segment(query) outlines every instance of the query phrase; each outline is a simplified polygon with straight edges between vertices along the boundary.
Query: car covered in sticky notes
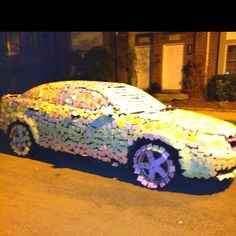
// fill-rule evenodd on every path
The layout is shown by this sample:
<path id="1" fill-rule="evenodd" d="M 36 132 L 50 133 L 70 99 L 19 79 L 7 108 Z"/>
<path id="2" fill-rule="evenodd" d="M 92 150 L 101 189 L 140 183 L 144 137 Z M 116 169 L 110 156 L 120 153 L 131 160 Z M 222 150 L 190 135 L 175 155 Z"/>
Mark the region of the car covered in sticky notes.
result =
<path id="1" fill-rule="evenodd" d="M 43 147 L 78 155 L 92 157 L 107 162 L 114 162 L 131 167 L 137 176 L 137 181 L 148 188 L 162 188 L 168 184 L 180 173 L 189 178 L 209 178 L 216 177 L 220 180 L 236 177 L 236 126 L 228 122 L 198 113 L 168 107 L 144 91 L 133 86 L 121 83 L 90 81 L 59 81 L 40 85 L 20 94 L 9 94 L 2 97 L 0 103 L 0 127 L 9 138 L 10 148 L 19 156 L 28 156 L 36 144 Z"/>

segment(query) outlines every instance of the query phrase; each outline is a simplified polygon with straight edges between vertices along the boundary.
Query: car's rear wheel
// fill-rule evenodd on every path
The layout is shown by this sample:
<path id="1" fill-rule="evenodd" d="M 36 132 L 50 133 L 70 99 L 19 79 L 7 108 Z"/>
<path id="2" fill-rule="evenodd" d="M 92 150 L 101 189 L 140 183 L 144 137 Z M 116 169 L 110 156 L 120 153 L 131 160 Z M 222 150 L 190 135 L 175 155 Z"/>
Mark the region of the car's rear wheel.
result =
<path id="1" fill-rule="evenodd" d="M 34 142 L 32 134 L 28 126 L 22 123 L 14 123 L 9 127 L 8 134 L 9 141 L 11 149 L 13 152 L 20 156 L 24 156 L 29 155 L 32 151 Z"/>
<path id="2" fill-rule="evenodd" d="M 164 143 L 160 141 L 153 142 L 146 140 L 145 141 L 136 146 L 134 153 L 133 151 L 132 166 L 134 170 L 134 173 L 138 175 L 137 180 L 143 185 L 149 188 L 162 188 L 169 184 L 176 174 L 177 170 L 176 160 L 174 160 L 173 154 L 171 149 Z"/>

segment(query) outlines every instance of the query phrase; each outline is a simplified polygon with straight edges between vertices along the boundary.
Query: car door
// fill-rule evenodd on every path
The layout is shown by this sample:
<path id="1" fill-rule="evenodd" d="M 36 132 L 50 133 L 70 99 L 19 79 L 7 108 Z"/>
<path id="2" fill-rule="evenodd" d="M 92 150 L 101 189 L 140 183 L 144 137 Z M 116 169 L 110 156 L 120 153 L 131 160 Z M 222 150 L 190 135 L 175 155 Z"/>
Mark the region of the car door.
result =
<path id="1" fill-rule="evenodd" d="M 95 130 L 105 122 L 111 122 L 102 118 L 101 117 L 101 108 L 109 105 L 108 101 L 102 94 L 97 91 L 83 87 L 75 86 L 73 84 L 62 86 L 58 89 L 58 93 L 55 98 L 48 98 L 49 105 L 46 106 L 49 108 L 49 117 L 45 122 L 49 124 L 50 136 L 50 145 L 53 149 L 81 155 L 88 155 L 88 150 L 99 148 L 99 141 L 94 133 Z"/>
<path id="2" fill-rule="evenodd" d="M 24 114 L 30 122 L 32 129 L 37 133 L 38 141 L 39 145 L 46 147 L 50 147 L 54 142 L 54 137 L 53 133 L 55 129 L 54 124 L 55 126 L 55 115 L 57 110 L 57 104 L 53 103 L 53 99 L 57 96 L 56 95 L 57 90 L 51 86 L 41 85 L 30 90 L 24 93 L 22 97 L 27 105 L 27 110 Z"/>
<path id="3" fill-rule="evenodd" d="M 98 131 L 106 124 L 110 123 L 115 119 L 109 114 L 105 114 L 103 110 L 112 110 L 112 107 L 108 100 L 100 92 L 90 89 L 81 88 L 76 91 L 76 97 L 74 97 L 74 101 L 71 108 L 72 122 L 69 129 L 70 140 L 74 140 L 74 147 L 75 152 L 84 155 L 91 155 L 91 153 L 97 152 L 98 148 L 102 146 L 103 141 L 106 136 L 107 130 L 100 132 Z"/>
<path id="4" fill-rule="evenodd" d="M 84 118 L 80 117 L 74 118 L 74 126 L 80 125 L 82 134 L 80 137 L 80 144 L 79 146 L 83 148 L 82 154 L 86 154 L 105 161 L 109 161 L 114 158 L 120 162 L 124 162 L 123 158 L 127 155 L 128 139 L 128 132 L 127 127 L 122 127 L 122 128 L 117 125 L 117 119 L 120 114 L 110 101 L 104 96 L 99 92 L 91 90 L 87 90 L 88 95 L 84 95 L 84 99 L 80 99 L 84 102 L 83 108 L 84 114 L 83 112 Z"/>

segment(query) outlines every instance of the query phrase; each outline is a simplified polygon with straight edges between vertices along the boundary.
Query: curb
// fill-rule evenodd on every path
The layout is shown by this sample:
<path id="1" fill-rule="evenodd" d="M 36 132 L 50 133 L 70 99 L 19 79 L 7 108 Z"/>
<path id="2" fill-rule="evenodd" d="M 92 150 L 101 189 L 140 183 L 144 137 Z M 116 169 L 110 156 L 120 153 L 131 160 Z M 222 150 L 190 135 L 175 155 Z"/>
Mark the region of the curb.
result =
<path id="1" fill-rule="evenodd" d="M 206 108 L 190 107 L 176 107 L 178 106 L 174 107 L 180 109 L 192 110 L 196 110 L 200 111 L 198 110 L 207 111 L 222 112 L 229 112 L 236 113 L 236 110 L 234 109 L 224 109 L 218 108 L 220 109 L 212 108 Z"/>
<path id="2" fill-rule="evenodd" d="M 231 121 L 236 122 L 236 110 L 223 110 L 207 108 L 203 109 L 199 108 L 185 107 L 175 107 L 178 109 L 188 110 L 191 111 L 204 114 L 210 116 L 220 119 L 228 121 Z"/>

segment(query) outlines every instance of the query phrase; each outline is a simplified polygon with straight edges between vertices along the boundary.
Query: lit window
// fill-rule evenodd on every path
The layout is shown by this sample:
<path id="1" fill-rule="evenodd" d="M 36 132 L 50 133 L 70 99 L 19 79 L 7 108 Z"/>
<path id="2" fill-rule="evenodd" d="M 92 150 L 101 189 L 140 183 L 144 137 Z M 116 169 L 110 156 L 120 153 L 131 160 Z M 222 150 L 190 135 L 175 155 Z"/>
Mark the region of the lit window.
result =
<path id="1" fill-rule="evenodd" d="M 20 33 L 18 32 L 7 32 L 6 36 L 7 48 L 7 55 L 9 56 L 18 54 L 20 51 L 20 46 L 19 48 L 20 42 Z"/>
<path id="2" fill-rule="evenodd" d="M 236 74 L 236 45 L 228 45 L 227 50 L 226 67 L 226 73 L 228 73 L 234 75 Z"/>

